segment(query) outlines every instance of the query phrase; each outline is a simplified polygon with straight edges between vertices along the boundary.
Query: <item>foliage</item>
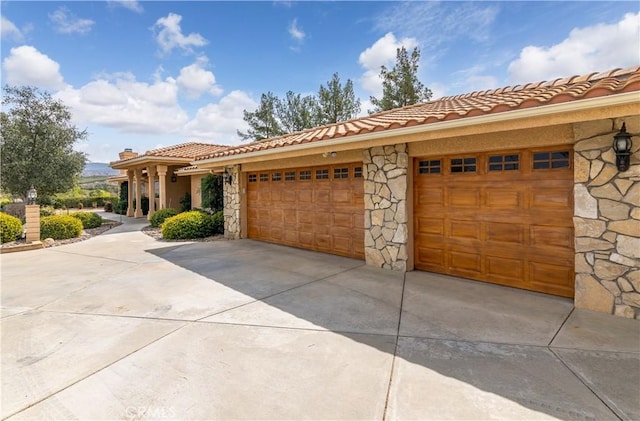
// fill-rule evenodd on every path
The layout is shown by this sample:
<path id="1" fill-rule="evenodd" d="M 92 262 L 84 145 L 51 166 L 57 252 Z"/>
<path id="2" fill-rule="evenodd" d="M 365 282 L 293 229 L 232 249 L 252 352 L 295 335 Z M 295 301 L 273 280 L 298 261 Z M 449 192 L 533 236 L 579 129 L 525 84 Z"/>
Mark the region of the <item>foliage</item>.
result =
<path id="1" fill-rule="evenodd" d="M 349 78 L 343 88 L 338 73 L 334 73 L 332 79 L 328 81 L 326 86 L 320 86 L 318 94 L 317 107 L 317 124 L 322 125 L 340 122 L 356 118 L 361 109 L 360 100 L 356 99 L 353 87 L 353 83 Z"/>
<path id="2" fill-rule="evenodd" d="M 219 210 L 213 214 L 213 224 L 214 234 L 223 234 L 224 232 L 224 212 L 223 210 Z"/>
<path id="3" fill-rule="evenodd" d="M 415 104 L 420 102 L 427 101 L 431 98 L 432 94 L 431 90 L 427 88 L 419 81 L 417 76 L 420 57 L 420 52 L 418 48 L 414 48 L 413 52 L 409 55 L 405 47 L 397 48 L 396 63 L 391 70 L 387 69 L 384 65 L 381 68 L 380 76 L 383 81 L 383 92 L 381 100 L 370 96 L 371 103 L 375 106 L 374 110 L 369 110 L 369 113 L 374 113 Z"/>
<path id="4" fill-rule="evenodd" d="M 191 199 L 191 195 L 188 191 L 180 200 L 180 212 L 183 212 L 190 211 L 192 202 Z"/>
<path id="5" fill-rule="evenodd" d="M 262 94 L 260 103 L 257 109 L 253 112 L 243 111 L 244 119 L 250 127 L 246 133 L 242 133 L 238 129 L 237 134 L 244 140 L 250 139 L 253 140 L 260 140 L 283 135 L 284 131 L 281 127 L 277 119 L 276 111 L 279 100 L 272 92 L 267 92 L 266 94 Z"/>
<path id="6" fill-rule="evenodd" d="M 191 239 L 208 237 L 214 234 L 215 226 L 214 216 L 202 211 L 189 211 L 167 218 L 162 225 L 161 229 L 163 238 L 168 239 Z"/>
<path id="7" fill-rule="evenodd" d="M 223 209 L 223 176 L 213 174 L 209 174 L 201 179 L 201 185 L 202 207 L 206 209 L 219 210 Z"/>
<path id="8" fill-rule="evenodd" d="M 105 212 L 109 212 L 110 213 L 114 211 L 113 204 L 111 201 L 106 201 L 103 208 Z"/>
<path id="9" fill-rule="evenodd" d="M 81 131 L 71 124 L 71 112 L 60 100 L 54 100 L 48 92 L 40 92 L 36 87 L 11 87 L 7 85 L 4 89 L 2 104 L 5 111 L 0 112 L 0 185 L 3 190 L 16 196 L 24 198 L 32 185 L 36 188 L 39 196 L 47 196 L 72 189 L 75 180 L 83 170 L 86 160 L 86 155 L 73 149 L 74 143 L 86 139 L 87 135 L 86 131 Z"/>
<path id="10" fill-rule="evenodd" d="M 304 97 L 289 90 L 284 99 L 279 99 L 276 103 L 276 117 L 279 122 L 279 125 L 284 133 L 292 133 L 316 126 L 317 124 L 317 106 L 315 97 L 310 95 Z"/>
<path id="11" fill-rule="evenodd" d="M 281 99 L 271 92 L 262 95 L 258 108 L 252 112 L 244 110 L 244 119 L 250 127 L 246 133 L 238 131 L 238 135 L 244 140 L 260 140 L 279 136 L 303 130 L 321 125 L 330 124 L 354 118 L 360 113 L 360 100 L 355 97 L 352 81 L 348 79 L 343 88 L 338 73 L 334 73 L 332 78 L 325 86 L 321 84 L 317 96 L 312 95 L 302 96 L 301 94 L 290 91 Z"/>
<path id="12" fill-rule="evenodd" d="M 178 211 L 172 208 L 166 208 L 158 210 L 154 213 L 150 219 L 150 226 L 157 228 L 161 226 L 167 218 L 177 215 Z"/>
<path id="13" fill-rule="evenodd" d="M 119 197 L 121 201 L 128 202 L 128 181 L 125 181 L 121 183 L 120 188 Z"/>
<path id="14" fill-rule="evenodd" d="M 82 222 L 79 219 L 69 215 L 56 215 L 52 216 L 44 217 L 40 219 L 40 235 L 41 239 L 51 238 L 55 240 L 59 240 L 73 238 L 80 236 L 83 228 Z"/>
<path id="15" fill-rule="evenodd" d="M 101 217 L 97 213 L 91 212 L 75 212 L 70 215 L 80 220 L 84 229 L 96 228 L 101 226 L 103 221 Z"/>
<path id="16" fill-rule="evenodd" d="M 115 203 L 113 209 L 114 213 L 121 215 L 125 215 L 127 214 L 128 202 L 126 201 L 120 200 L 113 203 Z"/>
<path id="17" fill-rule="evenodd" d="M 13 241 L 22 234 L 23 230 L 22 223 L 19 218 L 13 216 L 5 213 L 0 213 L 0 237 L 2 243 Z"/>
<path id="18" fill-rule="evenodd" d="M 55 210 L 53 207 L 47 206 L 41 206 L 39 211 L 40 217 L 50 216 L 55 215 Z"/>

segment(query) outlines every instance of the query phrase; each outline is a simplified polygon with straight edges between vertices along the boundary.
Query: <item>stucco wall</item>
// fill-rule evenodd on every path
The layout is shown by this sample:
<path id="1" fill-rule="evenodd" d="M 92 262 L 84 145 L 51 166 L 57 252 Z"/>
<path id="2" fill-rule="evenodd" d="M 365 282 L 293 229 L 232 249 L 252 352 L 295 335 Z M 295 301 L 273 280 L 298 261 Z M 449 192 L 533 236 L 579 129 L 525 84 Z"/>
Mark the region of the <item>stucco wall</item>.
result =
<path id="1" fill-rule="evenodd" d="M 192 208 L 202 208 L 201 182 L 204 175 L 190 175 L 191 182 L 191 202 Z"/>
<path id="2" fill-rule="evenodd" d="M 575 305 L 579 308 L 584 308 L 630 318 L 640 319 L 640 126 L 640 115 L 574 124 L 575 152 L 574 158 L 575 238 L 576 257 L 575 261 L 576 281 Z M 634 143 L 630 170 L 620 173 L 615 166 L 616 158 L 612 147 L 614 136 L 620 129 L 624 120 Z"/>

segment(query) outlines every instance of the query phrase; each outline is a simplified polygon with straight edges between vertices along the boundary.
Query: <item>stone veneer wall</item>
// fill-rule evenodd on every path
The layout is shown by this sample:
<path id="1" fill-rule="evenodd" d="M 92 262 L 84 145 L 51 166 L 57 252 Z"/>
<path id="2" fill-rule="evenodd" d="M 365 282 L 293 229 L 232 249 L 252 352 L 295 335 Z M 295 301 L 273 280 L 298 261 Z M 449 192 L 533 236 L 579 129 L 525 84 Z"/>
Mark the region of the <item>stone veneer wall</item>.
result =
<path id="1" fill-rule="evenodd" d="M 640 115 L 625 118 L 581 123 L 574 125 L 575 146 L 574 163 L 575 184 L 574 188 L 575 210 L 574 218 L 576 259 L 575 264 L 576 279 L 575 304 L 577 308 L 584 308 L 630 318 L 640 319 L 640 137 Z M 627 172 L 619 172 L 615 164 L 616 158 L 612 146 L 614 136 L 620 129 L 624 120 L 628 132 L 633 135 L 631 166 Z"/>
<path id="2" fill-rule="evenodd" d="M 373 147 L 363 151 L 364 195 L 365 259 L 368 265 L 401 271 L 406 271 L 408 255 L 407 246 L 408 239 L 407 214 L 407 183 L 408 157 L 406 144 L 398 144 L 393 146 Z"/>
<path id="3" fill-rule="evenodd" d="M 240 239 L 240 214 L 241 210 L 240 197 L 240 174 L 238 166 L 227 167 L 227 172 L 232 176 L 232 183 L 230 184 L 223 180 L 224 223 L 224 236 L 228 239 Z"/>

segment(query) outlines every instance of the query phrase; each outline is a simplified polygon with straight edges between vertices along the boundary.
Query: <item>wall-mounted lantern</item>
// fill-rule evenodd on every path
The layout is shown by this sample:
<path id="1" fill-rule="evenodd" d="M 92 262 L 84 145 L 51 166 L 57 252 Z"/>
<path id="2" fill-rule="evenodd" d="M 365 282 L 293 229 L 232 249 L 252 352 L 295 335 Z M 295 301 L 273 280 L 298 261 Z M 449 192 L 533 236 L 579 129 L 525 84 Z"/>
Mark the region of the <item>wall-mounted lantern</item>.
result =
<path id="1" fill-rule="evenodd" d="M 333 151 L 334 152 L 326 152 L 321 155 L 325 158 L 332 157 L 330 158 L 335 158 L 337 156 L 337 152 Z"/>
<path id="2" fill-rule="evenodd" d="M 171 176 L 171 182 L 175 183 L 176 181 L 177 183 L 177 175 L 173 174 Z"/>
<path id="3" fill-rule="evenodd" d="M 27 201 L 29 205 L 35 205 L 36 203 L 37 196 L 37 192 L 33 185 L 32 185 L 30 189 L 27 192 Z"/>
<path id="4" fill-rule="evenodd" d="M 233 183 L 233 177 L 231 173 L 230 174 L 226 168 L 223 174 L 223 180 L 230 185 Z"/>
<path id="5" fill-rule="evenodd" d="M 613 148 L 616 154 L 616 165 L 619 171 L 623 172 L 628 170 L 630 165 L 630 155 L 632 144 L 631 135 L 627 133 L 626 129 L 626 125 L 624 122 L 620 131 L 614 137 Z"/>

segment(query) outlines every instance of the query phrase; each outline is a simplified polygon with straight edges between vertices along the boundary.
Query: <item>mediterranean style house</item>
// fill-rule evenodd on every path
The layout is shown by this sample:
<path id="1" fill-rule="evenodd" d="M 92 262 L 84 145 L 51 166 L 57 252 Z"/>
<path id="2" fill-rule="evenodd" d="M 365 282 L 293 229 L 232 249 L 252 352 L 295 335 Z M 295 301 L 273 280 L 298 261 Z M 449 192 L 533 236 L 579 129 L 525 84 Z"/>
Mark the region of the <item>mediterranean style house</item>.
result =
<path id="1" fill-rule="evenodd" d="M 397 271 L 424 270 L 572 298 L 577 307 L 640 319 L 640 139 L 640 66 L 455 96 L 238 146 L 187 143 L 138 155 L 126 153 L 110 165 L 126 174 L 129 187 L 130 216 L 142 216 L 131 202 L 134 190 L 138 202 L 145 182 L 151 198 L 159 191 L 159 208 L 176 206 L 176 197 L 190 191 L 196 207 L 201 176 L 210 173 L 224 174 L 225 237 L 233 239 L 247 238 L 361 259 L 370 265 Z M 614 140 L 631 140 L 630 150 L 614 146 Z"/>

